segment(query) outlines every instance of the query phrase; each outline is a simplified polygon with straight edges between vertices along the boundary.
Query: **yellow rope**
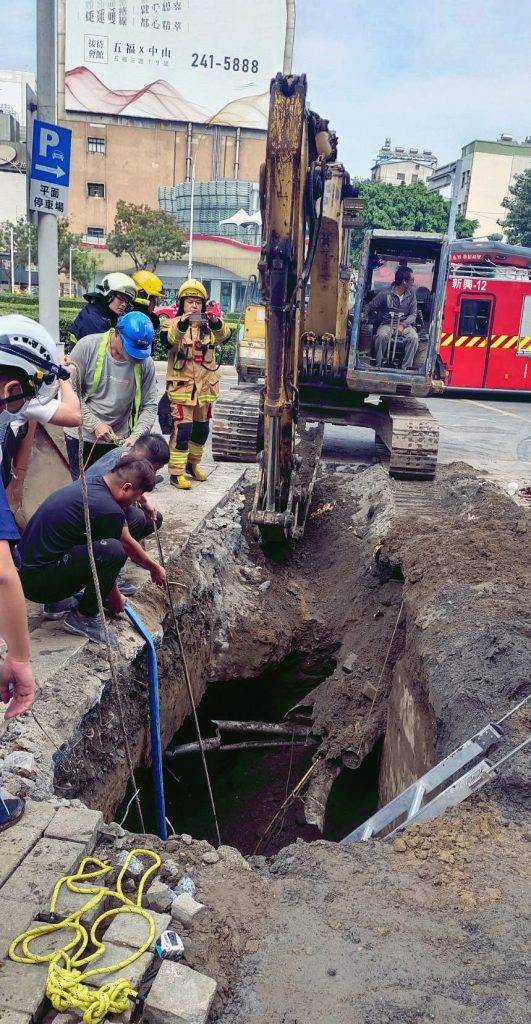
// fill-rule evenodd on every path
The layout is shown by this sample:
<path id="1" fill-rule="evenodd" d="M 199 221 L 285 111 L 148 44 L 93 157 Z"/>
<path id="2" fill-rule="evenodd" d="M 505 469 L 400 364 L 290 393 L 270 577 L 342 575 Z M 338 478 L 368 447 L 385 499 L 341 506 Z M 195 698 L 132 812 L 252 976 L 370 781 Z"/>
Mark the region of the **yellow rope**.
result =
<path id="1" fill-rule="evenodd" d="M 10 944 L 9 957 L 15 962 L 32 964 L 49 962 L 46 995 L 58 1012 L 67 1012 L 71 1009 L 82 1011 L 84 1024 L 98 1024 L 110 1013 L 121 1013 L 127 1010 L 130 998 L 134 998 L 137 993 L 125 978 L 106 983 L 98 989 L 83 984 L 91 976 L 118 972 L 134 962 L 149 949 L 155 937 L 155 923 L 151 914 L 141 906 L 143 893 L 148 880 L 161 864 L 161 858 L 151 850 L 135 849 L 130 851 L 118 876 L 115 889 L 109 889 L 104 884 L 88 885 L 82 884 L 104 878 L 114 869 L 95 857 L 86 857 L 74 874 L 59 879 L 54 888 L 49 909 L 54 913 L 62 886 L 66 885 L 69 892 L 86 894 L 89 898 L 84 905 L 57 923 L 44 923 L 21 934 Z M 105 943 L 97 938 L 96 933 L 103 921 L 107 921 L 123 913 L 136 914 L 146 919 L 149 925 L 149 935 L 141 946 L 116 964 L 99 968 L 95 962 L 105 951 Z M 135 898 L 131 899 L 123 890 L 123 881 L 133 856 L 150 858 L 152 862 L 143 874 Z M 68 929 L 75 933 L 63 947 L 47 954 L 32 953 L 28 946 L 35 939 L 63 930 Z M 80 922 L 82 917 L 109 898 L 120 904 L 100 914 L 89 930 Z M 93 952 L 83 956 L 89 944 L 94 947 Z"/>

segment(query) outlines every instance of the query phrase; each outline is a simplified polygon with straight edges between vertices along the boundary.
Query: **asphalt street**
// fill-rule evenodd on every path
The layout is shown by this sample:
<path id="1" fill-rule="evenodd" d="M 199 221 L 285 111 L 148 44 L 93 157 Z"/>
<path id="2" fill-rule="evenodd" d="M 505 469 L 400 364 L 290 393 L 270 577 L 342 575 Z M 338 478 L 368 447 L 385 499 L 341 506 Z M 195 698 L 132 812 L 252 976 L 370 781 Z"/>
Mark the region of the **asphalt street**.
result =
<path id="1" fill-rule="evenodd" d="M 478 469 L 486 471 L 502 483 L 516 483 L 519 487 L 531 485 L 531 401 L 493 400 L 472 396 L 436 398 L 426 400 L 431 412 L 438 419 L 440 431 L 439 462 L 444 463 L 463 461 Z M 360 428 L 329 425 L 325 429 L 324 458 L 336 461 L 369 461 L 376 453 L 373 431 Z M 232 367 L 224 366 L 222 370 L 221 393 L 227 395 L 229 389 L 236 386 L 236 374 Z M 165 366 L 159 362 L 157 368 L 162 392 Z M 209 452 L 205 458 L 210 462 Z"/>

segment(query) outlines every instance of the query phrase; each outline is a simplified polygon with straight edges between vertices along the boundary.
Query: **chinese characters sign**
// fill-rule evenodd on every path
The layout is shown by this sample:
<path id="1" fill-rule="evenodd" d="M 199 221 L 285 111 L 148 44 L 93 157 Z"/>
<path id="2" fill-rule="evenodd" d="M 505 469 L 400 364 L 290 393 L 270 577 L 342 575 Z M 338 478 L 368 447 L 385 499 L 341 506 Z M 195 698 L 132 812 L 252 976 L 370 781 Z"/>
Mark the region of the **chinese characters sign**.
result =
<path id="1" fill-rule="evenodd" d="M 71 131 L 51 123 L 35 120 L 33 124 L 32 151 L 28 208 L 30 213 L 49 213 L 55 216 L 66 216 L 70 168 Z"/>
<path id="2" fill-rule="evenodd" d="M 238 126 L 266 129 L 270 80 L 281 69 L 286 25 L 286 0 L 166 0 L 67 0 L 65 104 L 67 110 L 145 118 Z"/>

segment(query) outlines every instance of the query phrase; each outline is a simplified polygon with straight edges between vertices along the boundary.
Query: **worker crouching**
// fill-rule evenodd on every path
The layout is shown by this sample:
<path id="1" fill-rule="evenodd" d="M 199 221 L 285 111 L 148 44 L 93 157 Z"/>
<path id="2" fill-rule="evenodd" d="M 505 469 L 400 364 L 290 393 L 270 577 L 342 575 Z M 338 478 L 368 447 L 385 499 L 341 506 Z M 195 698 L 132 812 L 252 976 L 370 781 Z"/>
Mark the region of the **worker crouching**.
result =
<path id="1" fill-rule="evenodd" d="M 212 407 L 219 394 L 219 365 L 217 359 L 217 348 L 231 337 L 231 330 L 224 325 L 220 308 L 213 303 L 207 306 L 208 294 L 203 285 L 197 280 L 188 280 L 180 287 L 178 313 L 168 332 L 168 340 L 171 345 L 167 370 L 167 392 L 173 423 L 170 445 L 170 483 L 182 490 L 190 490 L 191 484 L 185 475 L 187 471 L 196 481 L 205 481 L 207 477 L 200 466 L 205 444 L 208 438 Z"/>

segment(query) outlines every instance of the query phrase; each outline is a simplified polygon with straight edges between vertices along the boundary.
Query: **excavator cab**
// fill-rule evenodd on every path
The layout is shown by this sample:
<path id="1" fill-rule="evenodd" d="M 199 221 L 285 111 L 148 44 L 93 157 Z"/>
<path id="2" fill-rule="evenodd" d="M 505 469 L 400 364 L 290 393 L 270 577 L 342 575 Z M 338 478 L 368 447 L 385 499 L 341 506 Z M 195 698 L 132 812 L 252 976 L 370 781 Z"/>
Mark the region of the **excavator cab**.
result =
<path id="1" fill-rule="evenodd" d="M 434 377 L 436 363 L 448 262 L 448 243 L 444 234 L 374 230 L 366 232 L 364 240 L 352 319 L 347 375 L 347 384 L 350 390 L 386 394 L 424 396 L 442 390 L 442 383 Z M 371 300 L 382 290 L 392 286 L 396 269 L 401 266 L 410 268 L 414 274 L 417 303 L 417 316 L 414 326 L 420 343 L 411 370 L 403 370 L 404 342 L 398 330 L 399 318 L 392 315 L 390 336 L 384 350 L 382 366 L 376 366 L 375 337 L 379 325 L 371 312 Z"/>

